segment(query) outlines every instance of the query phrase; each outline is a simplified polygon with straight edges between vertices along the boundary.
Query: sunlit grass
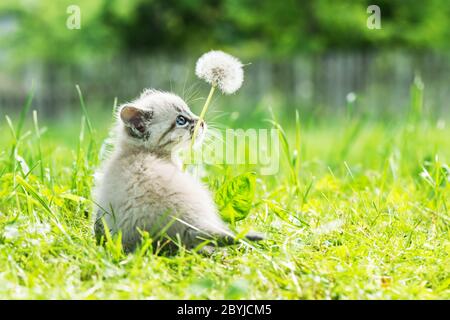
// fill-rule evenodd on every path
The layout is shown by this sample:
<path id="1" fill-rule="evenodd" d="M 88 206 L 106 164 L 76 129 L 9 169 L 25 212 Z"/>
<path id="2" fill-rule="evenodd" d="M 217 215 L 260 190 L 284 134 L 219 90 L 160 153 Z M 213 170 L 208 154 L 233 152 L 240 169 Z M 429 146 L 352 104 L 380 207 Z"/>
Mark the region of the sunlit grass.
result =
<path id="1" fill-rule="evenodd" d="M 93 180 L 92 175 L 98 163 L 98 149 L 106 135 L 105 122 L 93 117 L 86 123 L 86 109 L 84 116 L 63 124 L 47 123 L 31 112 L 17 119 L 3 120 L 0 147 L 0 298 L 173 298 L 324 299 L 411 299 L 450 298 L 450 217 L 449 212 L 450 180 L 450 128 L 442 121 L 438 124 L 428 119 L 410 120 L 394 123 L 354 118 L 327 119 L 313 125 L 300 127 L 301 113 L 290 122 L 279 120 L 284 131 L 283 135 L 281 171 L 275 176 L 257 176 L 257 194 L 253 209 L 248 218 L 237 223 L 240 229 L 251 228 L 266 233 L 268 240 L 253 248 L 243 245 L 224 248 L 208 257 L 184 250 L 171 257 L 152 255 L 148 241 L 133 254 L 125 255 L 116 239 L 109 239 L 103 247 L 97 245 L 92 234 L 90 191 Z M 208 168 L 211 180 L 225 175 L 220 168 Z M 238 174 L 238 169 L 231 168 L 231 174 Z"/>

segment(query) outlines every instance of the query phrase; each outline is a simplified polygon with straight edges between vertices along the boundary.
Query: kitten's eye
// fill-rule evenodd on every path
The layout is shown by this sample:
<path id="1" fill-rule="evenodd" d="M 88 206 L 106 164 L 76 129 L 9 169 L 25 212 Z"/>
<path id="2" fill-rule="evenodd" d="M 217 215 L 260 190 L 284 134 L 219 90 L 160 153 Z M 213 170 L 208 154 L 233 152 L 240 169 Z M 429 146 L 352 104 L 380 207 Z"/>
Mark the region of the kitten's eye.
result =
<path id="1" fill-rule="evenodd" d="M 177 115 L 176 122 L 177 126 L 182 127 L 186 126 L 188 123 L 187 119 L 184 116 L 180 115 L 178 117 Z"/>

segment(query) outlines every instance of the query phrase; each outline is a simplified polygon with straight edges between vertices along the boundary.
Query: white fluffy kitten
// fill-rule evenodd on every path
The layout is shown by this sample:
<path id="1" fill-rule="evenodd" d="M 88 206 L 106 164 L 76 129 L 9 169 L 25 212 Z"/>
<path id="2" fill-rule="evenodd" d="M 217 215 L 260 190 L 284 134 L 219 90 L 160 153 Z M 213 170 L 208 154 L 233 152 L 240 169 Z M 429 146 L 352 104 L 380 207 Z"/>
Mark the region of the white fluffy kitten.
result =
<path id="1" fill-rule="evenodd" d="M 139 244 L 141 237 L 139 230 L 146 231 L 156 240 L 165 235 L 174 240 L 179 238 L 189 249 L 194 247 L 207 239 L 215 240 L 218 245 L 234 244 L 234 236 L 227 226 L 220 218 L 210 193 L 200 182 L 181 170 L 180 166 L 171 159 L 174 150 L 189 147 L 195 125 L 199 118 L 192 113 L 184 101 L 175 94 L 146 89 L 137 100 L 119 107 L 113 152 L 103 164 L 101 170 L 97 173 L 93 196 L 96 207 L 95 233 L 98 239 L 104 234 L 103 217 L 112 235 L 122 231 L 122 243 L 125 251 L 132 251 Z M 202 141 L 207 125 L 203 122 L 196 138 L 197 143 Z M 260 240 L 261 236 L 254 234 L 247 234 L 249 240 Z"/>

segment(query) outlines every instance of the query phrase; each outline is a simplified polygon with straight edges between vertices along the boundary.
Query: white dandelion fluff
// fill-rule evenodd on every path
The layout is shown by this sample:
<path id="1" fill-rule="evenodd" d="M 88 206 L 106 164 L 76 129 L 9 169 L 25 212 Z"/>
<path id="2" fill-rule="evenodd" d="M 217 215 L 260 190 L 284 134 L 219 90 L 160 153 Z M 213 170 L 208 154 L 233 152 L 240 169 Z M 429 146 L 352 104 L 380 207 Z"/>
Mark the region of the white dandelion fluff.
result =
<path id="1" fill-rule="evenodd" d="M 211 89 L 203 107 L 198 120 L 195 126 L 191 141 L 191 152 L 194 146 L 196 137 L 201 123 L 202 123 L 209 105 L 210 105 L 215 89 L 217 88 L 225 94 L 231 94 L 236 92 L 242 85 L 244 76 L 243 71 L 243 66 L 239 59 L 238 59 L 221 51 L 212 50 L 202 55 L 198 60 L 196 64 L 195 73 L 199 78 L 204 80 L 211 85 Z"/>
<path id="2" fill-rule="evenodd" d="M 346 95 L 346 99 L 348 103 L 352 103 L 356 101 L 357 97 L 355 93 L 354 92 L 350 92 Z"/>
<path id="3" fill-rule="evenodd" d="M 211 84 L 212 86 L 217 87 L 225 94 L 231 94 L 237 91 L 242 85 L 244 77 L 243 66 L 240 60 L 224 52 L 212 50 L 202 55 L 198 60 L 196 64 L 196 75 L 200 78 Z"/>

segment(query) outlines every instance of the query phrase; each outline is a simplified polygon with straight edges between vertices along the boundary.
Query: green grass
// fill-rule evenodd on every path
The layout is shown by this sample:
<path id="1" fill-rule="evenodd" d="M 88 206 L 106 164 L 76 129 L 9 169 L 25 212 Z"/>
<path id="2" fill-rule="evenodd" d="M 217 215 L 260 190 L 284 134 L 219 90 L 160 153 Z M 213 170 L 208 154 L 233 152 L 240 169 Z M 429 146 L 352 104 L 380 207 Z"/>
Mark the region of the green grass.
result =
<path id="1" fill-rule="evenodd" d="M 282 160 L 280 173 L 273 176 L 258 176 L 256 198 L 249 217 L 237 223 L 239 229 L 251 228 L 266 233 L 268 240 L 253 247 L 244 245 L 222 248 L 208 258 L 182 249 L 176 256 L 159 256 L 151 253 L 148 240 L 136 253 L 125 255 L 116 239 L 111 239 L 102 247 L 95 243 L 90 222 L 92 175 L 98 163 L 98 150 L 105 136 L 109 116 L 91 118 L 89 122 L 78 117 L 63 123 L 46 123 L 30 113 L 1 125 L 0 152 L 0 298 L 94 299 L 98 298 L 145 299 L 195 298 L 223 299 L 450 299 L 450 217 L 449 213 L 450 171 L 446 165 L 450 160 L 450 128 L 427 119 L 412 119 L 394 123 L 383 121 L 342 118 L 330 118 L 300 127 L 301 118 L 281 122 L 286 131 L 281 151 Z M 225 173 L 219 168 L 207 168 L 211 179 L 222 177 Z M 236 175 L 242 169 L 230 167 L 226 174 Z"/>

